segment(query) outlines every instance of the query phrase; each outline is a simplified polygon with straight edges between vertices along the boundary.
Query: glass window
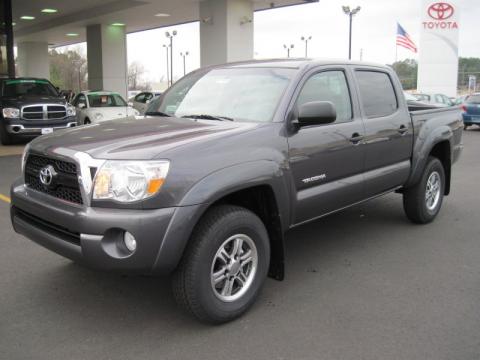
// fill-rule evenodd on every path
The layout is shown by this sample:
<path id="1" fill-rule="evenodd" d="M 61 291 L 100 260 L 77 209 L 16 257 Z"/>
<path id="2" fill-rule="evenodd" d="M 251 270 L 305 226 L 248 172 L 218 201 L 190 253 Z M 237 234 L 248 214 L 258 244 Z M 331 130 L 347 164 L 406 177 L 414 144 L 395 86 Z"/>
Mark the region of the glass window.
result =
<path id="1" fill-rule="evenodd" d="M 84 94 L 78 94 L 76 98 L 73 103 L 73 105 L 77 107 L 81 104 L 83 104 L 86 108 L 86 99 Z"/>
<path id="2" fill-rule="evenodd" d="M 196 72 L 186 76 L 173 85 L 161 99 L 157 110 L 149 106 L 149 111 L 165 113 L 171 116 L 181 117 L 191 115 L 206 115 L 228 117 L 236 121 L 243 121 L 266 122 L 271 121 L 280 100 L 296 69 L 276 68 L 218 68 L 205 72 Z"/>
<path id="3" fill-rule="evenodd" d="M 386 73 L 375 71 L 370 71 L 358 70 L 356 73 L 362 104 L 367 117 L 368 118 L 373 118 L 387 116 L 393 114 L 398 107 L 397 99 L 395 93 L 394 88 L 389 75 Z"/>
<path id="4" fill-rule="evenodd" d="M 88 94 L 88 100 L 91 108 L 92 107 L 120 107 L 127 106 L 126 102 L 123 99 L 120 95 L 116 94 Z"/>
<path id="5" fill-rule="evenodd" d="M 28 96 L 49 96 L 58 97 L 59 95 L 58 91 L 55 88 L 50 82 L 46 80 L 28 79 L 16 79 L 14 80 L 8 80 L 4 82 L 3 92 L 3 96 L 9 97 Z"/>
<path id="6" fill-rule="evenodd" d="M 480 94 L 476 94 L 474 95 L 468 96 L 466 100 L 465 99 L 465 103 L 470 104 L 480 104 Z"/>
<path id="7" fill-rule="evenodd" d="M 145 99 L 145 93 L 142 93 L 138 94 L 136 97 L 135 95 L 134 101 L 138 102 L 143 103 Z"/>
<path id="8" fill-rule="evenodd" d="M 309 78 L 304 85 L 297 99 L 297 108 L 303 104 L 314 101 L 331 101 L 335 106 L 337 114 L 337 118 L 335 122 L 345 122 L 352 119 L 352 111 L 350 95 L 345 75 L 343 71 L 328 71 L 324 72 L 318 73 Z"/>

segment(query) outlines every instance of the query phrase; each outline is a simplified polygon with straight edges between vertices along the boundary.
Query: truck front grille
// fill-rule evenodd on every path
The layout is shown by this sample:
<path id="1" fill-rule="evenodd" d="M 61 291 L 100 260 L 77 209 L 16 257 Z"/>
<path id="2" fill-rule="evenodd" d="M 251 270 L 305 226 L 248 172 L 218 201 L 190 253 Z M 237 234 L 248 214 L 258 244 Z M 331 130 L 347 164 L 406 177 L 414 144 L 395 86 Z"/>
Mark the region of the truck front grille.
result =
<path id="1" fill-rule="evenodd" d="M 29 188 L 72 203 L 83 204 L 81 193 L 78 181 L 77 171 L 77 167 L 75 163 L 50 158 L 33 154 L 29 154 L 25 166 L 25 183 Z M 49 186 L 45 186 L 40 180 L 40 170 L 50 165 L 54 168 L 56 175 Z"/>
<path id="2" fill-rule="evenodd" d="M 33 105 L 31 106 L 26 106 L 22 108 L 22 112 L 21 117 L 25 120 L 58 120 L 62 119 L 66 117 L 66 107 L 63 105 Z"/>

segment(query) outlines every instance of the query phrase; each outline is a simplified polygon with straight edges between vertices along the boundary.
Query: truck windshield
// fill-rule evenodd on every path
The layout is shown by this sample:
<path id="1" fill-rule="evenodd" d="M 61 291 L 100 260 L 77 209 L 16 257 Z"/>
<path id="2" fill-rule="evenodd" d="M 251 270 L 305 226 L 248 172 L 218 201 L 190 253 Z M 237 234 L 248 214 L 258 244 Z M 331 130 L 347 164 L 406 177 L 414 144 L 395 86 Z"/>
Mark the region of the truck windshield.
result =
<path id="1" fill-rule="evenodd" d="M 34 79 L 30 80 L 20 79 L 15 80 L 8 80 L 4 82 L 3 90 L 2 94 L 7 97 L 28 96 L 52 96 L 56 97 L 59 96 L 58 92 L 52 84 L 45 80 L 38 80 Z"/>
<path id="2" fill-rule="evenodd" d="M 88 95 L 88 99 L 90 106 L 91 107 L 122 107 L 127 106 L 127 104 L 119 94 L 90 94 Z"/>
<path id="3" fill-rule="evenodd" d="M 185 77 L 172 86 L 170 90 L 162 97 L 155 100 L 148 109 L 148 113 L 155 114 L 164 114 L 168 116 L 197 118 L 223 120 L 266 122 L 271 121 L 277 106 L 287 86 L 295 72 L 295 69 L 279 68 L 229 68 L 227 69 L 214 69 L 207 72 L 194 73 Z"/>
<path id="4" fill-rule="evenodd" d="M 480 104 L 480 95 L 472 95 L 467 98 L 465 102 L 468 104 Z"/>

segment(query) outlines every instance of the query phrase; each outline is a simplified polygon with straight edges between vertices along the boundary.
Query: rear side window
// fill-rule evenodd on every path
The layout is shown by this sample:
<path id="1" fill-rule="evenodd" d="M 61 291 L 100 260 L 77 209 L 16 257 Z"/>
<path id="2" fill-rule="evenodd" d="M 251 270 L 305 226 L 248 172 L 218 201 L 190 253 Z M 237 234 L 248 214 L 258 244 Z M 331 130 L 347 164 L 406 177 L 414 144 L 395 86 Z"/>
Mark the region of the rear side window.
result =
<path id="1" fill-rule="evenodd" d="M 394 113 L 398 107 L 398 104 L 393 85 L 389 75 L 386 73 L 375 71 L 356 70 L 356 76 L 359 86 L 360 96 L 367 118 L 372 118 L 388 116 Z"/>
<path id="2" fill-rule="evenodd" d="M 337 116 L 336 123 L 350 121 L 352 118 L 352 108 L 350 99 L 350 95 L 345 75 L 343 71 L 326 71 L 315 74 L 308 79 L 304 85 L 297 99 L 297 107 L 309 102 L 316 101 L 330 101 L 335 105 Z"/>

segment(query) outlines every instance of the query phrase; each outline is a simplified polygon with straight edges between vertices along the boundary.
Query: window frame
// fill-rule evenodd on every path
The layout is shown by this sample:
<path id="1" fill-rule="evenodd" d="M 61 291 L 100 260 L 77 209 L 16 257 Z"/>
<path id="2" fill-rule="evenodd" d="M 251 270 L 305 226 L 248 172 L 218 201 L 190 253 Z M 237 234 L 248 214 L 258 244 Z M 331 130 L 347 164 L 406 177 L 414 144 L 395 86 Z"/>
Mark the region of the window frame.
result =
<path id="1" fill-rule="evenodd" d="M 358 67 L 353 69 L 353 75 L 355 78 L 358 97 L 360 106 L 365 119 L 367 121 L 371 119 L 375 119 L 389 117 L 393 116 L 399 112 L 400 108 L 399 96 L 397 92 L 397 89 L 389 72 L 379 68 L 366 68 Z M 356 75 L 359 72 L 367 72 L 380 73 L 386 75 L 391 85 L 396 102 L 396 107 L 393 112 L 389 113 L 389 114 L 370 116 L 366 113 L 362 97 L 362 92 L 359 81 Z"/>
<path id="2" fill-rule="evenodd" d="M 291 99 L 287 114 L 290 114 L 290 121 L 293 113 L 296 118 L 298 111 L 298 100 L 302 91 L 304 88 L 306 83 L 313 77 L 322 73 L 331 72 L 339 72 L 343 73 L 348 93 L 348 100 L 349 98 L 351 112 L 350 113 L 350 119 L 339 122 L 336 119 L 333 123 L 325 124 L 312 125 L 308 127 L 331 126 L 344 124 L 349 123 L 355 121 L 356 117 L 356 112 L 357 110 L 355 106 L 354 100 L 352 95 L 351 80 L 349 72 L 347 68 L 342 66 L 324 67 L 323 66 L 319 68 L 315 68 L 311 71 L 304 74 L 304 75 L 298 83 L 296 88 Z"/>

